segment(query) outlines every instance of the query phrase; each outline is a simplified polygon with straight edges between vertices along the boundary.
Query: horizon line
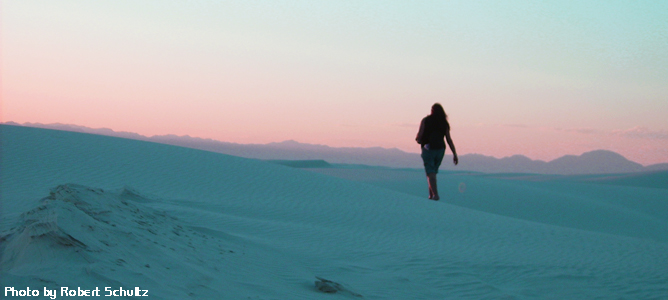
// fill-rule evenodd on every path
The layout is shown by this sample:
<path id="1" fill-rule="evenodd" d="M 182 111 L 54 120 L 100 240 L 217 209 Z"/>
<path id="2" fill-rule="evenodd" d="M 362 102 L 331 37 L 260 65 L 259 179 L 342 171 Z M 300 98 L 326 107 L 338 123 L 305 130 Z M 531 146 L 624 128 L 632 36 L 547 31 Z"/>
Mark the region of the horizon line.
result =
<path id="1" fill-rule="evenodd" d="M 333 149 L 369 149 L 378 148 L 388 150 L 395 150 L 409 154 L 415 154 L 419 155 L 419 152 L 411 152 L 405 151 L 396 147 L 388 148 L 379 146 L 365 147 L 337 147 L 324 144 L 317 144 L 301 142 L 294 139 L 289 139 L 281 141 L 262 144 L 247 143 L 247 144 L 220 140 L 217 139 L 194 136 L 188 134 L 184 135 L 171 134 L 155 135 L 148 136 L 136 132 L 124 131 L 117 131 L 111 128 L 105 127 L 101 127 L 95 128 L 82 125 L 62 123 L 58 122 L 45 124 L 46 123 L 30 122 L 20 123 L 11 121 L 0 122 L 0 125 L 18 126 L 54 130 L 92 134 L 124 138 L 132 138 L 130 137 L 116 136 L 110 134 L 127 134 L 134 135 L 149 140 L 156 138 L 172 136 L 179 138 L 185 138 L 196 139 L 204 141 L 210 141 L 225 144 L 232 144 L 245 146 L 258 145 L 266 146 L 274 144 L 280 144 L 288 142 L 292 142 L 303 145 L 327 147 Z M 523 154 L 515 154 L 501 157 L 475 152 L 471 152 L 459 155 L 457 156 L 472 155 L 477 155 L 494 158 L 499 160 L 518 156 L 524 157 L 532 161 L 536 161 L 548 163 L 566 157 L 573 156 L 578 157 L 590 152 L 604 151 L 611 152 L 621 156 L 625 159 L 631 162 L 636 163 L 644 167 L 664 164 L 668 164 L 668 161 L 649 164 L 646 165 L 629 159 L 625 156 L 617 152 L 607 149 L 593 149 L 595 150 L 585 151 L 579 154 L 563 154 L 555 159 L 549 160 L 535 159 Z M 99 132 L 95 132 L 75 131 L 75 129 L 97 131 L 111 131 L 111 133 Z M 53 128 L 47 126 L 64 126 L 71 127 L 72 131 L 65 128 Z M 445 154 L 451 156 L 453 154 Z"/>

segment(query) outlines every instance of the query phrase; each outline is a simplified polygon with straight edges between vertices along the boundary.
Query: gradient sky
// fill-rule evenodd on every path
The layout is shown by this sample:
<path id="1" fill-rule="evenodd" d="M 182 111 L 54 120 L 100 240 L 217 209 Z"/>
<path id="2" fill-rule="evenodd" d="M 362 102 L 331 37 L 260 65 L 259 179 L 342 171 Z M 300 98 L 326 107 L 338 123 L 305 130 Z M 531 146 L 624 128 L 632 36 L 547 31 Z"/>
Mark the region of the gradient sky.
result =
<path id="1" fill-rule="evenodd" d="M 668 1 L 206 1 L 51 1 L 3 0 L 2 5 L 2 121 L 76 124 L 151 135 L 166 134 L 187 135 L 240 143 L 266 143 L 286 140 L 340 146 L 397 148 L 414 153 L 420 150 L 414 139 L 420 119 L 429 113 L 430 105 L 440 101 L 448 113 L 458 154 L 477 153 L 499 157 L 520 154 L 542 161 L 598 149 L 613 150 L 641 164 L 668 162 Z"/>

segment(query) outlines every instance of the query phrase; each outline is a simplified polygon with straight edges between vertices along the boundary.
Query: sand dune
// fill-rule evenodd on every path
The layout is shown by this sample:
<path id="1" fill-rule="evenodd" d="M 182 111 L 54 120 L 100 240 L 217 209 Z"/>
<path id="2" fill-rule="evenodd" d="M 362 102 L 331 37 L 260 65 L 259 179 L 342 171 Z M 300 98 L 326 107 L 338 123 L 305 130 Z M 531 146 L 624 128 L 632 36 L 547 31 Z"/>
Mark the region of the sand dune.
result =
<path id="1" fill-rule="evenodd" d="M 156 299 L 326 299 L 339 298 L 392 299 L 662 299 L 668 297 L 668 255 L 665 189 L 615 185 L 579 182 L 511 180 L 482 175 L 456 174 L 442 189 L 454 192 L 465 180 L 466 190 L 450 201 L 432 202 L 407 190 L 414 182 L 424 184 L 421 172 L 375 170 L 382 180 L 366 180 L 358 171 L 356 181 L 255 160 L 166 145 L 101 136 L 1 125 L 2 144 L 2 203 L 0 280 L 3 286 L 57 289 L 64 287 L 131 289 L 137 286 Z M 315 289 L 316 276 L 334 281 L 349 290 L 333 296 Z M 640 193 L 636 201 L 608 197 L 619 192 Z"/>
<path id="2" fill-rule="evenodd" d="M 668 242 L 668 181 L 665 180 L 668 172 L 657 172 L 603 175 L 582 175 L 572 176 L 529 174 L 491 174 L 464 172 L 441 172 L 439 179 L 443 201 L 458 206 L 510 217 L 541 223 L 604 233 Z M 426 180 L 422 170 L 400 169 L 352 169 L 327 168 L 323 169 L 308 169 L 310 171 L 364 183 L 421 197 L 427 194 Z"/>

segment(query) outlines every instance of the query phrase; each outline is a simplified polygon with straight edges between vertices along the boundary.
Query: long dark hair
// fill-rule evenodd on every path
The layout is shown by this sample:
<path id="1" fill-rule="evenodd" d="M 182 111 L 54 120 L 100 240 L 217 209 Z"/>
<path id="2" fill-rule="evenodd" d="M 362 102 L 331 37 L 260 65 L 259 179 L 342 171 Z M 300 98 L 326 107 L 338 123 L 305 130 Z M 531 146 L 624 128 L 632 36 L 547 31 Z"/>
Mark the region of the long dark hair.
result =
<path id="1" fill-rule="evenodd" d="M 432 105 L 431 110 L 431 114 L 437 122 L 438 123 L 440 128 L 444 128 L 445 130 L 449 131 L 450 129 L 449 123 L 447 119 L 447 115 L 444 110 L 441 104 L 440 103 L 436 103 Z"/>

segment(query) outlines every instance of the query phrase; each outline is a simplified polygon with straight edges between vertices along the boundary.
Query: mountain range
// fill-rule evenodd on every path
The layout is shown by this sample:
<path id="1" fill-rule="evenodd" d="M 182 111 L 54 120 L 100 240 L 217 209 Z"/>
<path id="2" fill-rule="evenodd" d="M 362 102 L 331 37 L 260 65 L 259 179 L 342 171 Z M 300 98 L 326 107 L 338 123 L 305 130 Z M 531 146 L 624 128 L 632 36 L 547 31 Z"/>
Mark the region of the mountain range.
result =
<path id="1" fill-rule="evenodd" d="M 372 147 L 368 148 L 346 147 L 338 148 L 321 145 L 308 144 L 290 140 L 276 143 L 260 144 L 240 144 L 188 136 L 166 135 L 157 135 L 149 137 L 129 132 L 119 132 L 106 128 L 91 128 L 83 126 L 56 123 L 52 124 L 28 123 L 20 124 L 8 121 L 5 125 L 33 127 L 95 134 L 147 141 L 204 150 L 242 157 L 266 160 L 325 161 L 332 164 L 379 166 L 395 168 L 421 168 L 422 161 L 419 154 L 405 152 L 395 148 Z M 668 170 L 668 163 L 645 166 L 629 160 L 617 153 L 606 150 L 595 150 L 578 156 L 567 155 L 548 162 L 531 159 L 522 155 L 499 158 L 477 154 L 467 154 L 459 156 L 459 165 L 455 166 L 451 163 L 452 155 L 446 155 L 441 170 L 460 170 L 490 173 L 526 173 L 549 174 L 597 174 L 643 172 Z M 333 167 L 325 163 L 319 167 Z M 308 164 L 293 164 L 297 166 L 303 166 Z"/>

